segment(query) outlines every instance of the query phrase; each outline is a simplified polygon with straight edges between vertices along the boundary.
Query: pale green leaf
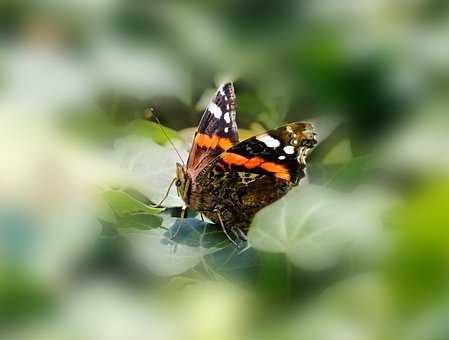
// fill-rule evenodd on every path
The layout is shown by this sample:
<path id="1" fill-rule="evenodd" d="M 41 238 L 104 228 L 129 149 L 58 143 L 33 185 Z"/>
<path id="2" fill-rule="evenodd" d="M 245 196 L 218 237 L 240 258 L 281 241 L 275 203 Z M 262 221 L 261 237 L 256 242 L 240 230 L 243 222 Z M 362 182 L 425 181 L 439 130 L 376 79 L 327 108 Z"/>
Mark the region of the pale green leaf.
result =
<path id="1" fill-rule="evenodd" d="M 122 191 L 109 190 L 104 192 L 103 196 L 111 208 L 118 216 L 122 217 L 126 215 L 141 214 L 159 214 L 163 209 L 159 208 L 151 207 L 139 201 L 133 197 L 126 193 Z"/>
<path id="2" fill-rule="evenodd" d="M 171 147 L 159 145 L 151 139 L 137 136 L 131 136 L 118 140 L 115 144 L 115 155 L 123 170 L 127 172 L 129 176 L 130 185 L 143 194 L 156 204 L 163 199 L 176 175 L 176 163 L 180 163 L 181 161 L 176 153 Z M 163 206 L 169 207 L 182 206 L 183 202 L 177 193 L 176 186 L 172 185 L 170 192 L 164 201 Z M 177 147 L 184 161 L 187 159 L 187 152 L 180 142 Z"/>
<path id="3" fill-rule="evenodd" d="M 157 228 L 161 226 L 163 220 L 161 216 L 152 214 L 142 213 L 134 214 L 124 216 L 117 221 L 116 225 L 121 228 L 131 228 L 145 230 L 153 228 Z"/>
<path id="4" fill-rule="evenodd" d="M 319 270 L 331 267 L 338 263 L 348 247 L 362 239 L 377 240 L 380 225 L 376 210 L 380 206 L 370 197 L 370 193 L 355 193 L 344 195 L 319 186 L 304 184 L 295 189 L 285 197 L 259 212 L 254 219 L 249 234 L 249 242 L 253 247 L 268 252 L 285 253 L 291 262 L 299 267 L 310 270 Z"/>

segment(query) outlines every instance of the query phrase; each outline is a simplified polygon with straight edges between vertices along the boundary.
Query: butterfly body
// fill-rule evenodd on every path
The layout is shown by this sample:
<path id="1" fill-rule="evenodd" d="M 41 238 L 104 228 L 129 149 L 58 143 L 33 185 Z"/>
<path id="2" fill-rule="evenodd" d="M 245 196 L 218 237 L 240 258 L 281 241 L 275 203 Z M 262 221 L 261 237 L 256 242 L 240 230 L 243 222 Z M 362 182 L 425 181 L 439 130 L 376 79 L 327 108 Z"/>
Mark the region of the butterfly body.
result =
<path id="1" fill-rule="evenodd" d="M 253 216 L 261 209 L 282 197 L 305 176 L 305 158 L 308 152 L 316 143 L 315 135 L 312 124 L 298 122 L 285 125 L 257 136 L 252 137 L 242 142 L 238 142 L 238 133 L 235 121 L 235 96 L 232 84 L 226 84 L 219 89 L 206 110 L 195 135 L 187 166 L 177 165 L 177 180 L 178 190 L 186 205 L 201 213 L 214 222 L 221 225 L 226 229 L 246 234 Z"/>

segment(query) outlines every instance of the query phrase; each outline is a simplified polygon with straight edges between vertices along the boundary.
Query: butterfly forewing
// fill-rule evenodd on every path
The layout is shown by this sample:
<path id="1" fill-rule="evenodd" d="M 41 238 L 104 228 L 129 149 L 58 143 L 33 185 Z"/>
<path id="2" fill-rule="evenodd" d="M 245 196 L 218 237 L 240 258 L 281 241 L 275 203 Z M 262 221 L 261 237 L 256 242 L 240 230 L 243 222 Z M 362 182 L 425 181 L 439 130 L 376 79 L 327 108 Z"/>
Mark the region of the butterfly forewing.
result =
<path id="1" fill-rule="evenodd" d="M 235 115 L 236 115 L 236 101 L 233 83 L 228 83 L 221 86 L 217 91 L 215 95 L 209 103 L 204 113 L 200 122 L 196 133 L 194 139 L 187 166 L 188 170 L 193 171 L 200 171 L 211 161 L 224 151 L 230 148 L 239 141 Z"/>

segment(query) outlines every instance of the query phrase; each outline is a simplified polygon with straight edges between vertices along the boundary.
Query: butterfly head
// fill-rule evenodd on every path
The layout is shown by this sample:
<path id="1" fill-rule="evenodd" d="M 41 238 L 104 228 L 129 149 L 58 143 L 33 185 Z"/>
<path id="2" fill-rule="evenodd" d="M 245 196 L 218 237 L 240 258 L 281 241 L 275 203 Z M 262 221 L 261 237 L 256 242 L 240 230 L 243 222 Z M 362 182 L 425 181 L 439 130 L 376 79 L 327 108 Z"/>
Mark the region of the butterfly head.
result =
<path id="1" fill-rule="evenodd" d="M 185 167 L 181 164 L 177 163 L 176 176 L 176 185 L 179 197 L 180 196 L 185 201 L 187 200 L 187 196 L 189 187 L 189 178 L 186 172 Z"/>

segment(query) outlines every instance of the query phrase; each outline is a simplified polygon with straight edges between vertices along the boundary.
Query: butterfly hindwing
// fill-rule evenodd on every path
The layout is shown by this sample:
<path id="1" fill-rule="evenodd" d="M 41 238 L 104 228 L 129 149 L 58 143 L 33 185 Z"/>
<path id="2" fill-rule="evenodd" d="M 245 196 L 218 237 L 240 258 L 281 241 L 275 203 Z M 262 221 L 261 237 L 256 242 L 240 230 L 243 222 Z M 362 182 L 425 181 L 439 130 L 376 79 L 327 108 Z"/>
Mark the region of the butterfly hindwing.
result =
<path id="1" fill-rule="evenodd" d="M 220 154 L 234 145 L 239 141 L 235 115 L 236 115 L 236 100 L 233 83 L 226 83 L 219 88 L 215 95 L 209 103 L 205 111 L 199 124 L 198 129 L 195 135 L 187 166 L 190 171 L 200 170 Z"/>
<path id="2" fill-rule="evenodd" d="M 216 172 L 229 172 L 234 171 L 253 174 L 261 174 L 273 176 L 281 180 L 296 183 L 304 176 L 305 160 L 307 153 L 316 143 L 315 135 L 312 125 L 307 123 L 292 123 L 273 130 L 271 130 L 261 135 L 255 136 L 237 144 L 223 153 L 219 155 L 213 166 Z"/>

